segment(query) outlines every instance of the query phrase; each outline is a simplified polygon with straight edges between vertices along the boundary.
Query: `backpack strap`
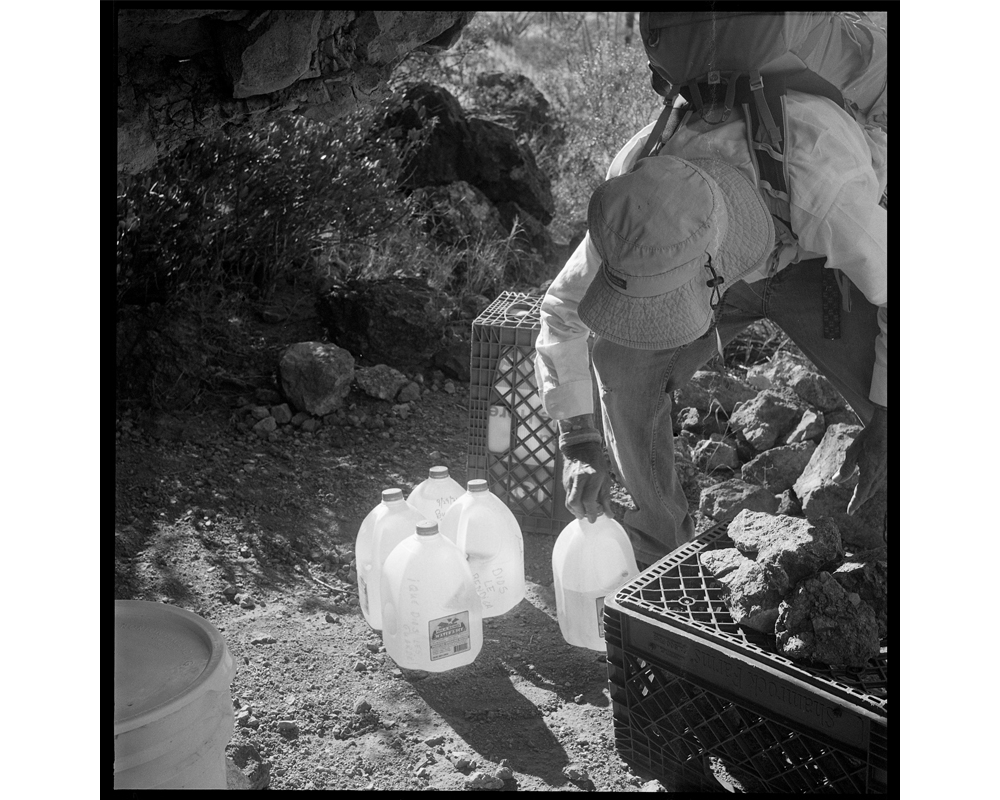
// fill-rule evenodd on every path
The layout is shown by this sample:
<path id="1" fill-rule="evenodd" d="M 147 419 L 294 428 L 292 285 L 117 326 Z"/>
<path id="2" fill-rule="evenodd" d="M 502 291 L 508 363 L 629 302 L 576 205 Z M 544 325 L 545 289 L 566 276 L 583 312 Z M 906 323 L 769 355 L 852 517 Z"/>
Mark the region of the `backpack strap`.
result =
<path id="1" fill-rule="evenodd" d="M 679 123 L 684 103 L 677 98 L 673 98 L 673 104 L 670 103 L 671 98 L 665 98 L 664 107 L 657 119 L 651 132 L 634 163 L 632 169 L 635 169 L 640 161 L 651 154 L 662 142 L 665 132 L 668 139 Z"/>

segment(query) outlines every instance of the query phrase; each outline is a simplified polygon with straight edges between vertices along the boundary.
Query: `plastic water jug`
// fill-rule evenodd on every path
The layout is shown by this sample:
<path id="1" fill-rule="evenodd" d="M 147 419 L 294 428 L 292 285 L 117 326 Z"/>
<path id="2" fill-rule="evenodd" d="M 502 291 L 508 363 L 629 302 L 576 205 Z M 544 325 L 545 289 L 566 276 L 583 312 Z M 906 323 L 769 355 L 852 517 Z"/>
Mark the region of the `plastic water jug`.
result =
<path id="1" fill-rule="evenodd" d="M 435 466 L 430 468 L 428 478 L 415 487 L 407 499 L 408 503 L 422 513 L 425 519 L 440 523 L 450 507 L 464 492 L 462 486 L 450 476 L 448 468 L 444 466 Z"/>
<path id="2" fill-rule="evenodd" d="M 382 620 L 379 588 L 383 563 L 396 545 L 412 533 L 417 522 L 423 519 L 422 515 L 405 500 L 401 488 L 383 489 L 381 502 L 368 514 L 360 527 L 356 542 L 355 556 L 358 582 L 359 600 L 364 618 L 375 631 L 381 630 Z"/>
<path id="3" fill-rule="evenodd" d="M 552 554 L 552 566 L 559 627 L 565 641 L 573 645 L 600 651 L 606 651 L 604 635 L 604 598 L 639 572 L 627 534 L 620 524 L 606 515 L 602 515 L 592 524 L 585 518 L 571 521 L 557 537 Z"/>
<path id="4" fill-rule="evenodd" d="M 400 668 L 439 672 L 471 663 L 481 651 L 483 640 L 482 605 L 475 588 L 472 573 L 464 553 L 453 543 L 441 534 L 436 523 L 425 519 L 416 525 L 415 532 L 396 547 L 385 561 L 380 591 L 383 610 L 382 638 L 387 652 Z"/>
<path id="5" fill-rule="evenodd" d="M 453 505 L 445 516 L 441 527 L 443 535 L 454 542 L 467 555 L 479 597 L 482 601 L 484 617 L 494 617 L 507 612 L 523 599 L 525 590 L 523 538 L 520 527 L 512 513 L 503 502 L 489 491 L 487 481 L 482 479 L 474 479 L 467 482 L 467 490 Z"/>

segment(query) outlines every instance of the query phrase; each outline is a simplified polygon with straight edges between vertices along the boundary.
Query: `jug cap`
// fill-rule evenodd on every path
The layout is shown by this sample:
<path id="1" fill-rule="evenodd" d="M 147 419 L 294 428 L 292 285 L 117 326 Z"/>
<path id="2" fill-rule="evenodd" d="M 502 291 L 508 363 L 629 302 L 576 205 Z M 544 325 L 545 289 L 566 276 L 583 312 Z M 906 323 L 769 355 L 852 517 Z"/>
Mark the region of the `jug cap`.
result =
<path id="1" fill-rule="evenodd" d="M 382 502 L 393 502 L 403 499 L 403 491 L 399 488 L 390 488 L 382 490 Z"/>
<path id="2" fill-rule="evenodd" d="M 422 520 L 416 524 L 416 534 L 422 536 L 428 536 L 437 534 L 439 530 L 436 522 L 429 520 Z"/>
<path id="3" fill-rule="evenodd" d="M 429 478 L 440 479 L 449 477 L 449 470 L 447 466 L 432 466 L 429 471 Z"/>
<path id="4" fill-rule="evenodd" d="M 484 479 L 473 479 L 468 481 L 467 488 L 469 492 L 488 492 L 488 482 Z"/>

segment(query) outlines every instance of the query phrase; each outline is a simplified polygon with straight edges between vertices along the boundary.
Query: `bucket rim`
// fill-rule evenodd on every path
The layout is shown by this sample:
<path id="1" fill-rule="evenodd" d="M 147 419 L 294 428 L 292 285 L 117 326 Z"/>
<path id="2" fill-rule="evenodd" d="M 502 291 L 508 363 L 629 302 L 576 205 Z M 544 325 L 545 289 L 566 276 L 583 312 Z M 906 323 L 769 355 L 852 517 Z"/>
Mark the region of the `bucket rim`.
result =
<path id="1" fill-rule="evenodd" d="M 162 624 L 181 626 L 186 634 L 199 637 L 209 654 L 202 672 L 185 688 L 166 700 L 132 715 L 119 717 L 116 703 L 114 732 L 117 736 L 158 721 L 178 711 L 193 702 L 210 689 L 228 689 L 235 671 L 233 658 L 220 631 L 208 621 L 193 612 L 169 604 L 137 600 L 115 600 L 116 640 L 117 651 L 118 623 L 141 617 L 145 620 L 153 619 Z M 221 676 L 225 678 L 225 686 L 215 686 Z"/>

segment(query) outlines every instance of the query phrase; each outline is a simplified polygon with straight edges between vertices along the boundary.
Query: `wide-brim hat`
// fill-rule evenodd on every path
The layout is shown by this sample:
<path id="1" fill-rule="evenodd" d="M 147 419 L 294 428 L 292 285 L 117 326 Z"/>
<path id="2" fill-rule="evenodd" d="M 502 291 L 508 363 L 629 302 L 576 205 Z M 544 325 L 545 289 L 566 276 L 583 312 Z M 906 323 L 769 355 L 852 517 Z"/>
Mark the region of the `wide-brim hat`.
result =
<path id="1" fill-rule="evenodd" d="M 598 335 L 617 344 L 638 349 L 670 349 L 688 344 L 709 331 L 713 318 L 712 302 L 742 277 L 764 264 L 774 247 L 774 224 L 758 189 L 739 170 L 720 160 L 656 156 L 643 159 L 631 172 L 609 179 L 594 192 L 588 208 L 589 235 L 603 262 L 579 306 L 579 318 Z"/>

